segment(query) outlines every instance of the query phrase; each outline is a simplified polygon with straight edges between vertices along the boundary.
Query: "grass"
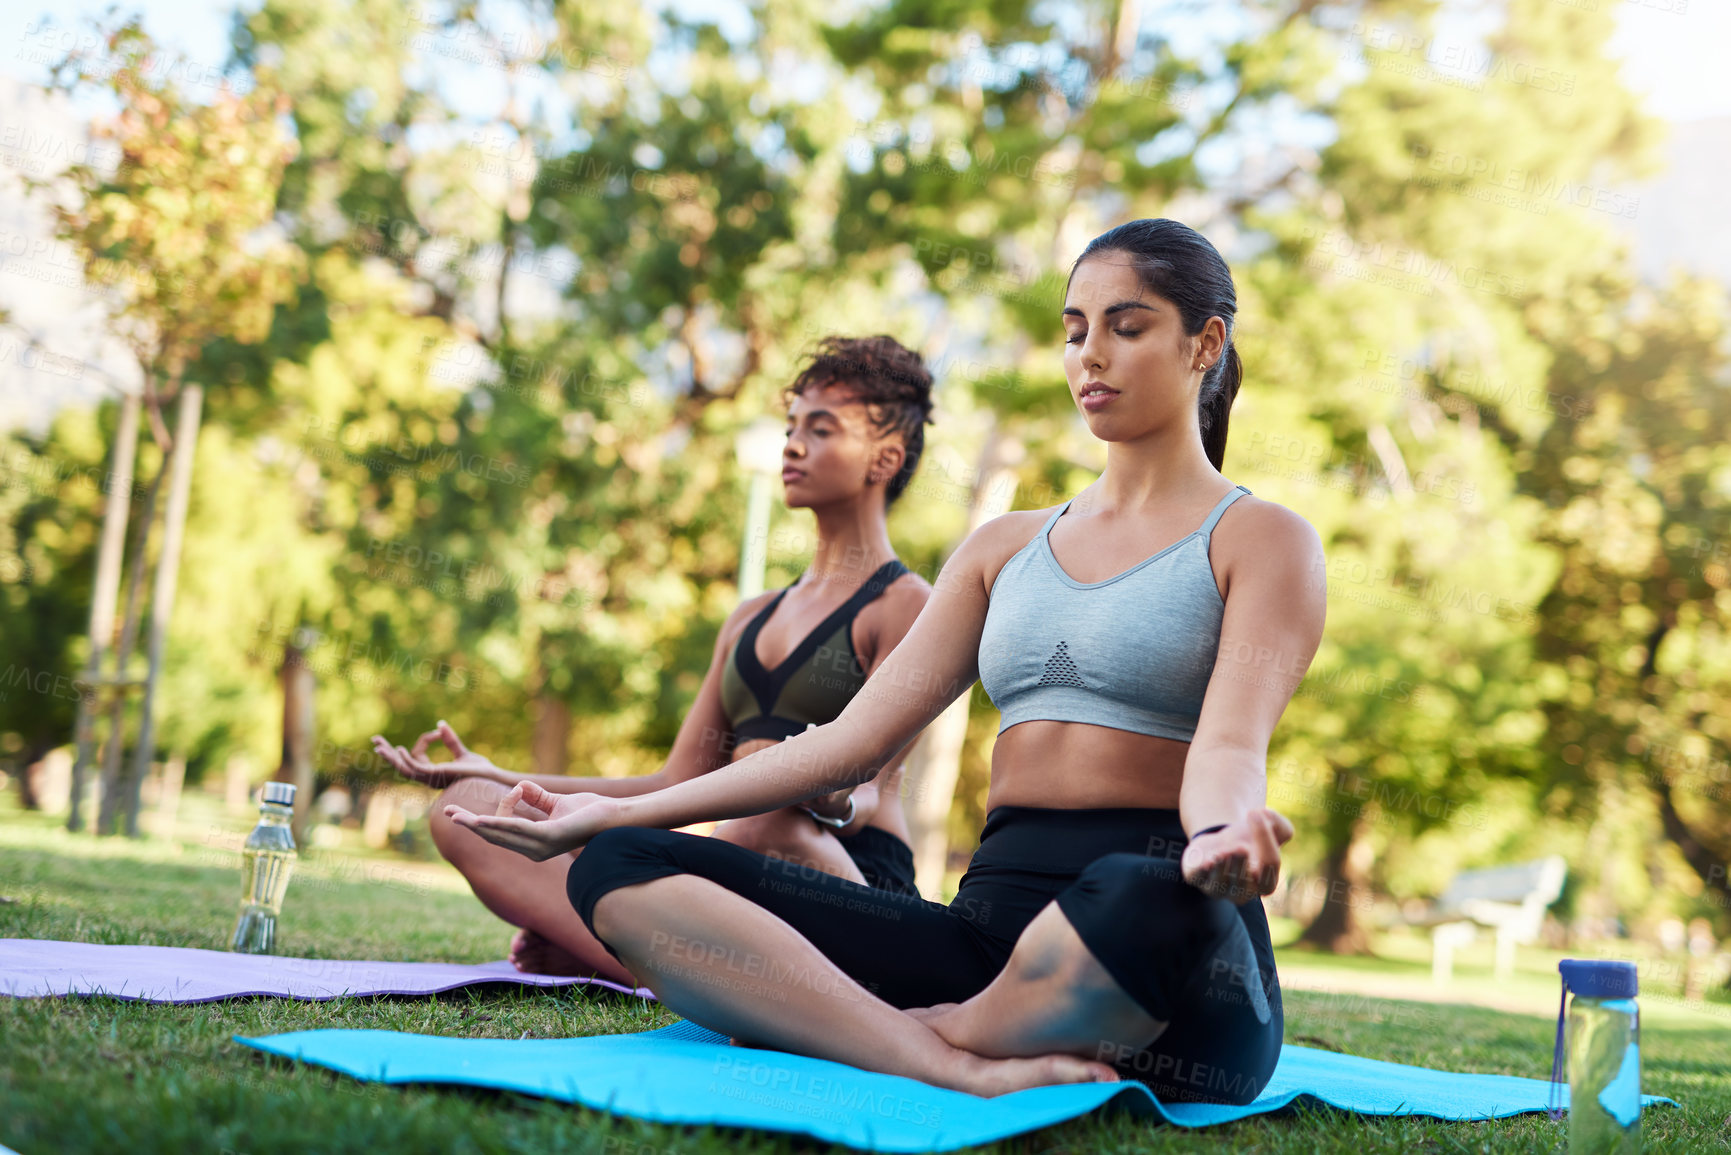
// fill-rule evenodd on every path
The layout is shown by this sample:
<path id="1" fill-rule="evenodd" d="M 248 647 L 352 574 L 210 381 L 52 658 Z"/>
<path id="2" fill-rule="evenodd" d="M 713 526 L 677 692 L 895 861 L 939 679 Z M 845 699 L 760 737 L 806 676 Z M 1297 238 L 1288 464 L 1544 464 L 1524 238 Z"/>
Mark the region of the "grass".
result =
<path id="1" fill-rule="evenodd" d="M 329 1027 L 371 1028 L 474 1037 L 557 1037 L 647 1030 L 676 1020 L 661 1006 L 581 989 L 543 992 L 488 988 L 419 999 L 342 999 L 318 1004 L 259 998 L 176 1008 L 106 999 L 0 1000 L 0 1143 L 22 1152 L 297 1152 L 599 1152 L 608 1155 L 805 1151 L 829 1146 L 801 1137 L 720 1128 L 664 1126 L 513 1094 L 449 1087 L 394 1087 L 360 1082 L 243 1048 L 230 1037 Z M 192 839 L 133 842 L 68 835 L 40 816 L 0 808 L 0 897 L 0 936 L 223 948 L 233 915 L 240 819 L 217 819 Z M 291 886 L 279 951 L 314 957 L 481 962 L 501 957 L 508 934 L 448 868 L 334 850 L 307 855 Z M 1326 991 L 1287 990 L 1287 1040 L 1383 1059 L 1456 1070 L 1539 1076 L 1547 1072 L 1555 1022 L 1546 1016 L 1355 993 L 1369 974 L 1423 971 L 1416 957 L 1375 964 L 1282 952 L 1281 965 L 1329 976 Z M 1114 1114 L 1085 1117 L 987 1148 L 1013 1153 L 1227 1150 L 1250 1153 L 1565 1151 L 1566 1129 L 1539 1114 L 1483 1123 L 1364 1118 L 1324 1108 L 1193 1132 Z M 1645 1148 L 1659 1153 L 1724 1149 L 1731 1113 L 1731 1021 L 1723 1004 L 1693 1008 L 1644 997 L 1643 1090 L 1679 1099 L 1682 1109 L 1655 1108 L 1643 1117 Z M 1555 961 L 1525 958 L 1521 983 L 1538 992 Z"/>

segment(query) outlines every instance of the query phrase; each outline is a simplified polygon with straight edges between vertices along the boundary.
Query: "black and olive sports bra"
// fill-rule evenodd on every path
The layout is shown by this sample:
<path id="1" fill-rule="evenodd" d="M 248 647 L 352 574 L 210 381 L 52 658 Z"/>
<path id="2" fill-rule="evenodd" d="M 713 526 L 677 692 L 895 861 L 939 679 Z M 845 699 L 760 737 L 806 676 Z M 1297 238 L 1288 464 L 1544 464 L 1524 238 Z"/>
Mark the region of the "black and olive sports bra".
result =
<path id="1" fill-rule="evenodd" d="M 763 625 L 774 612 L 792 585 L 781 590 L 742 630 L 729 651 L 722 673 L 721 698 L 736 741 L 766 738 L 782 741 L 807 729 L 810 724 L 824 725 L 834 720 L 866 681 L 866 673 L 853 648 L 851 629 L 855 616 L 909 569 L 898 559 L 892 559 L 873 573 L 855 593 L 806 636 L 774 670 L 765 669 L 757 655 L 756 642 Z"/>

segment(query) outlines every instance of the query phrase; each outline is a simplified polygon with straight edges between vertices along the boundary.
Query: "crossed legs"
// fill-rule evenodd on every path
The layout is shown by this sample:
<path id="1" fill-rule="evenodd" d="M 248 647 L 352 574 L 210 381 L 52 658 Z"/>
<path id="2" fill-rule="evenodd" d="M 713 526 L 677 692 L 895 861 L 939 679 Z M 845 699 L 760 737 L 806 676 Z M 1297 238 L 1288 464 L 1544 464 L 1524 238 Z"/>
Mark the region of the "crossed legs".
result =
<path id="1" fill-rule="evenodd" d="M 1276 1066 L 1284 1027 L 1261 906 L 1237 908 L 1184 882 L 1176 863 L 1133 852 L 1109 852 L 1093 860 L 1048 900 L 1039 899 L 1040 878 L 980 861 L 981 873 L 949 906 L 853 884 L 705 839 L 668 831 L 620 828 L 598 834 L 567 878 L 571 904 L 607 948 L 677 1013 L 742 1041 L 986 1094 L 1049 1083 L 1135 1077 L 1165 1097 L 1241 1103 L 1255 1099 Z"/>
<path id="2" fill-rule="evenodd" d="M 1111 1065 L 1098 1060 L 1109 1044 L 1136 1050 L 1162 1032 L 1090 954 L 1055 902 L 1017 907 L 1015 889 L 974 893 L 967 902 L 943 904 L 857 885 L 681 833 L 621 827 L 596 836 L 567 879 L 571 904 L 608 949 L 673 1011 L 745 1043 L 839 1061 L 986 1095 L 1053 1083 L 1117 1079 Z"/>
<path id="3" fill-rule="evenodd" d="M 986 1096 L 1048 1084 L 1118 1080 L 1110 1065 L 1084 1057 L 1099 1053 L 1101 1038 L 1151 1040 L 1161 1028 L 1130 1002 L 1131 1015 L 1123 1018 L 1125 996 L 1081 947 L 1053 903 L 1019 939 L 1009 966 L 987 989 L 958 1007 L 922 1013 L 901 1011 L 850 977 L 789 924 L 751 900 L 701 876 L 677 874 L 619 887 L 601 896 L 593 906 L 594 928 L 666 1007 L 750 1045 L 824 1058 Z"/>
<path id="4" fill-rule="evenodd" d="M 1055 901 L 1048 903 L 1019 936 L 1009 962 L 984 990 L 964 1001 L 908 1011 L 955 1047 L 990 1058 L 1058 1052 L 1095 1058 L 1136 1053 L 1156 1039 L 1167 1025 L 1149 1015 L 1111 976 L 1089 950 Z"/>
<path id="5" fill-rule="evenodd" d="M 430 811 L 431 835 L 442 856 L 458 868 L 481 903 L 506 922 L 519 928 L 510 945 L 510 961 L 525 973 L 592 975 L 629 986 L 636 985 L 629 971 L 610 955 L 577 915 L 566 895 L 566 877 L 580 850 L 539 863 L 489 842 L 445 817 L 444 806 L 449 802 L 476 813 L 494 813 L 509 787 L 485 779 L 465 777 L 445 790 Z M 761 853 L 862 883 L 863 875 L 838 839 L 792 807 L 721 824 L 712 836 Z M 521 803 L 516 811 L 526 819 L 540 816 Z"/>

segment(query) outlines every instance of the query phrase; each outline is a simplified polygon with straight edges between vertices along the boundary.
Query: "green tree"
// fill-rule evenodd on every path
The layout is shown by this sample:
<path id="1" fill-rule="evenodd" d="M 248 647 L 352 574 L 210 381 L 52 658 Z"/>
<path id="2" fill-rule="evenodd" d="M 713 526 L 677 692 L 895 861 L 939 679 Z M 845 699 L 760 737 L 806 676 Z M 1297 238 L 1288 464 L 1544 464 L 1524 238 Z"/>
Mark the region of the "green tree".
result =
<path id="1" fill-rule="evenodd" d="M 57 206 L 57 233 L 82 256 L 88 281 L 116 286 L 112 315 L 116 329 L 129 343 L 143 373 L 145 410 L 168 472 L 162 548 L 154 571 L 150 636 L 137 743 L 130 775 L 122 779 L 119 765 L 121 696 L 116 696 L 97 831 L 111 829 L 123 795 L 126 831 L 136 835 L 138 788 L 154 754 L 153 711 L 173 605 L 203 397 L 202 383 L 187 379 L 187 367 L 207 343 L 222 337 L 250 344 L 266 335 L 277 302 L 291 295 L 302 253 L 269 237 L 278 180 L 294 144 L 280 136 L 275 119 L 287 106 L 279 95 L 261 87 L 242 97 L 224 88 L 209 105 L 194 104 L 171 82 L 153 78 L 155 48 L 136 20 L 104 34 L 105 57 L 92 62 L 76 49 L 55 70 L 55 84 L 70 91 L 105 89 L 119 102 L 118 116 L 95 127 L 96 139 L 112 141 L 117 162 L 112 169 L 92 163 L 72 165 L 63 176 L 71 188 L 70 201 Z M 131 599 L 116 659 L 117 682 L 125 682 L 137 605 Z M 160 413 L 163 401 L 178 399 L 177 426 L 170 436 Z M 97 673 L 107 638 L 92 638 L 91 672 Z M 104 534 L 104 549 L 118 549 L 119 534 Z M 112 552 L 98 566 L 117 574 Z M 86 742 L 73 780 L 77 797 Z M 105 582 L 97 594 L 112 597 L 114 588 Z M 115 456 L 130 458 L 130 447 L 117 448 Z M 113 620 L 109 610 L 92 621 Z"/>
<path id="2" fill-rule="evenodd" d="M 91 687 L 77 677 L 76 639 L 89 618 L 99 509 L 113 480 L 104 476 L 105 447 L 113 440 L 113 430 L 103 428 L 94 409 L 64 410 L 41 439 L 18 432 L 0 439 L 0 579 L 0 636 L 5 639 L 4 673 L 0 677 L 0 749 L 26 787 L 25 803 L 36 804 L 28 789 L 28 768 L 51 750 L 64 744 Z M 132 494 L 123 486 L 117 493 L 119 508 L 129 511 Z M 113 416 L 113 408 L 104 408 L 101 416 Z"/>
<path id="3" fill-rule="evenodd" d="M 1616 280 L 1568 301 L 1554 321 L 1567 336 L 1548 372 L 1550 391 L 1590 402 L 1590 415 L 1580 422 L 1554 424 L 1535 437 L 1523 437 L 1507 422 L 1494 426 L 1521 463 L 1521 487 L 1545 505 L 1537 535 L 1562 558 L 1559 576 L 1539 606 L 1539 677 L 1546 690 L 1545 784 L 1559 814 L 1592 815 L 1606 798 L 1627 799 L 1618 820 L 1639 823 L 1668 842 L 1668 853 L 1648 860 L 1653 874 L 1676 886 L 1679 863 L 1695 876 L 1680 883 L 1722 922 L 1731 897 L 1731 810 L 1727 810 L 1727 698 L 1731 685 L 1725 638 L 1731 586 L 1731 459 L 1717 433 L 1731 423 L 1731 372 L 1725 341 L 1731 316 L 1723 288 L 1702 280 L 1680 280 L 1661 293 Z"/>
<path id="4" fill-rule="evenodd" d="M 1546 367 L 1563 335 L 1546 322 L 1557 301 L 1583 292 L 1626 260 L 1603 214 L 1577 210 L 1565 195 L 1649 171 L 1654 134 L 1605 54 L 1611 15 L 1513 0 L 1482 44 L 1438 21 L 1434 5 L 1373 6 L 1339 47 L 1364 73 L 1333 102 L 1334 141 L 1322 151 L 1314 185 L 1293 211 L 1257 216 L 1277 241 L 1249 276 L 1257 314 L 1269 319 L 1246 352 L 1280 389 L 1246 392 L 1262 428 L 1294 431 L 1292 441 L 1250 445 L 1264 472 L 1345 488 L 1354 500 L 1299 500 L 1321 530 L 1330 556 L 1330 624 L 1308 686 L 1289 714 L 1291 755 L 1320 759 L 1321 787 L 1308 792 L 1323 837 L 1317 868 L 1323 894 L 1364 893 L 1377 875 L 1439 890 L 1458 866 L 1533 850 L 1552 833 L 1522 821 L 1542 787 L 1542 707 L 1532 666 L 1538 604 L 1559 566 L 1553 554 L 1532 544 L 1542 513 L 1525 493 L 1518 458 L 1487 428 L 1498 413 L 1527 431 L 1570 428 L 1582 414 L 1547 391 Z M 1362 901 L 1325 902 L 1304 939 L 1331 950 L 1365 950 Z M 1500 819 L 1490 802 L 1512 804 Z"/>

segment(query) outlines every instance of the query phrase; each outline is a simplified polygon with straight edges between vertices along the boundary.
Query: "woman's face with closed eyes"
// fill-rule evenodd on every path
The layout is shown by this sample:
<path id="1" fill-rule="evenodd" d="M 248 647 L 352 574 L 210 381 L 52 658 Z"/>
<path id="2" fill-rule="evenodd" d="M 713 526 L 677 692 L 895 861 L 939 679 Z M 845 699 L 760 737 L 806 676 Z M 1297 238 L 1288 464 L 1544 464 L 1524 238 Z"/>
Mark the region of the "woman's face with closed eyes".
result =
<path id="1" fill-rule="evenodd" d="M 1066 334 L 1065 369 L 1071 395 L 1095 435 L 1109 441 L 1131 440 L 1176 421 L 1196 422 L 1198 392 L 1204 367 L 1218 359 L 1224 340 L 1224 324 L 1212 317 L 1198 337 L 1184 334 L 1181 316 L 1171 302 L 1148 291 L 1127 253 L 1105 252 L 1091 256 L 1076 266 L 1067 292 L 1062 318 Z"/>

